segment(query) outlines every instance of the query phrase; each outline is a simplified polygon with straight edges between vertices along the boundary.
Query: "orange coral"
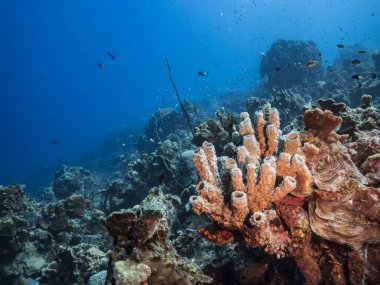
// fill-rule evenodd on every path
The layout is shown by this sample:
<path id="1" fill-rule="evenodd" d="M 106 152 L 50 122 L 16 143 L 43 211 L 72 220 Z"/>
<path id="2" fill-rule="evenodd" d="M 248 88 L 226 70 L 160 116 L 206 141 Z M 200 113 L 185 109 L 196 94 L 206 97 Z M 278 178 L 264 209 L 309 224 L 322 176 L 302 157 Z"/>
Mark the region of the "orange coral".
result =
<path id="1" fill-rule="evenodd" d="M 229 231 L 225 230 L 216 230 L 205 227 L 204 227 L 196 229 L 198 232 L 205 237 L 218 245 L 222 245 L 233 242 L 234 238 L 233 234 Z"/>

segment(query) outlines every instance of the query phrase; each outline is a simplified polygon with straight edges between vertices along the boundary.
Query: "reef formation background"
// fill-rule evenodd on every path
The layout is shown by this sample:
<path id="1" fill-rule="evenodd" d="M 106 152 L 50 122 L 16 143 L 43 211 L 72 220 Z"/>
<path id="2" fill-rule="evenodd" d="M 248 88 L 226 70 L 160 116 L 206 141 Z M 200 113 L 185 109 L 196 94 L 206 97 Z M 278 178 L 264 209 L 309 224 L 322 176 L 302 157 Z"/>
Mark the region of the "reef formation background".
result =
<path id="1" fill-rule="evenodd" d="M 38 2 L 21 7 L 17 2 L 0 4 L 4 22 L 8 24 L 2 72 L 5 92 L 1 102 L 0 237 L 0 284 L 115 284 L 119 285 L 164 284 L 380 284 L 380 79 L 380 33 L 376 21 L 380 7 L 376 1 L 326 1 L 322 6 L 316 1 L 226 3 L 219 1 L 195 1 L 186 7 L 178 1 L 103 4 L 83 1 L 73 10 L 68 4 Z M 172 89 L 164 58 L 169 57 L 173 75 L 192 126 L 192 131 Z M 19 22 L 11 17 L 24 15 Z"/>

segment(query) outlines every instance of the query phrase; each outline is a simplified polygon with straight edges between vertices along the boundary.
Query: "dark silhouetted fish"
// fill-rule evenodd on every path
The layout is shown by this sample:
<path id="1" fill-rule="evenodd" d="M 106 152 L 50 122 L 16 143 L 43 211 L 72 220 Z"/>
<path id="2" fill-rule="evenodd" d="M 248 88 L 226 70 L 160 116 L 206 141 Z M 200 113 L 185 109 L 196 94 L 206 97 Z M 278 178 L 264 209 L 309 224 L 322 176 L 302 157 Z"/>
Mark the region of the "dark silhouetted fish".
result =
<path id="1" fill-rule="evenodd" d="M 377 77 L 376 73 L 373 73 L 371 76 L 372 79 L 376 79 Z"/>
<path id="2" fill-rule="evenodd" d="M 360 50 L 356 53 L 361 54 L 366 54 L 366 51 L 364 50 Z"/>
<path id="3" fill-rule="evenodd" d="M 165 182 L 165 178 L 164 174 L 162 174 L 158 177 L 159 179 L 159 181 L 161 185 L 162 185 L 166 184 L 163 182 Z"/>
<path id="4" fill-rule="evenodd" d="M 50 142 L 53 144 L 59 144 L 61 142 L 58 140 L 54 140 Z"/>
<path id="5" fill-rule="evenodd" d="M 116 60 L 116 57 L 110 52 L 108 51 L 106 52 L 109 57 L 114 60 Z"/>
<path id="6" fill-rule="evenodd" d="M 201 76 L 207 76 L 210 75 L 206 72 L 202 71 L 198 71 L 197 74 Z"/>
<path id="7" fill-rule="evenodd" d="M 361 79 L 360 75 L 354 74 L 356 75 L 352 75 L 352 79 L 357 80 Z"/>
<path id="8" fill-rule="evenodd" d="M 337 44 L 337 47 L 340 48 L 344 48 L 344 45 L 342 44 Z"/>
<path id="9" fill-rule="evenodd" d="M 362 63 L 361 61 L 357 59 L 353 59 L 352 61 L 351 59 L 351 63 L 354 65 L 358 65 Z"/>
<path id="10" fill-rule="evenodd" d="M 315 60 L 311 60 L 309 61 L 304 65 L 308 68 L 311 68 L 316 66 L 318 63 L 319 62 Z"/>
<path id="11" fill-rule="evenodd" d="M 336 71 L 336 69 L 334 67 L 330 66 L 328 66 L 327 70 L 330 72 L 335 73 Z"/>
<path id="12" fill-rule="evenodd" d="M 97 63 L 100 68 L 104 69 L 105 68 L 104 64 L 103 64 L 99 62 Z"/>

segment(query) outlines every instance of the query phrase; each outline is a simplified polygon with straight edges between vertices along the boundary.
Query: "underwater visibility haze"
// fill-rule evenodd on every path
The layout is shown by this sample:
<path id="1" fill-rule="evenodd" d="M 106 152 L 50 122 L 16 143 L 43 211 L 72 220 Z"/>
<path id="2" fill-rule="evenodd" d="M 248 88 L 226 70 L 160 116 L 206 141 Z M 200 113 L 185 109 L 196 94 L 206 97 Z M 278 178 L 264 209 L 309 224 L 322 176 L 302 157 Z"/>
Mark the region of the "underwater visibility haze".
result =
<path id="1" fill-rule="evenodd" d="M 287 0 L 195 0 L 87 1 L 5 0 L 0 3 L 0 284 L 115 284 L 119 285 L 214 284 L 380 284 L 380 110 L 380 0 Z"/>

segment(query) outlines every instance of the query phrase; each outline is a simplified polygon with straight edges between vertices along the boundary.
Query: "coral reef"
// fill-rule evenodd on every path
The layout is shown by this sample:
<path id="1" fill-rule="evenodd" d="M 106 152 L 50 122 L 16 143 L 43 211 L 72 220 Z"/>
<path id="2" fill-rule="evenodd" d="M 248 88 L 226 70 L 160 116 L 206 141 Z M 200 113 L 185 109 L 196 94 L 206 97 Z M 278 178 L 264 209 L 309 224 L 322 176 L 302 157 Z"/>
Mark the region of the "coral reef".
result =
<path id="1" fill-rule="evenodd" d="M 94 188 L 95 183 L 92 176 L 91 177 L 91 172 L 81 167 L 70 167 L 63 165 L 55 175 L 53 180 L 52 191 L 57 199 L 62 199 L 66 198 L 75 193 L 82 194 L 82 195 L 88 192 L 88 190 Z"/>
<path id="2" fill-rule="evenodd" d="M 63 200 L 49 204 L 44 207 L 30 200 L 25 196 L 23 187 L 18 185 L 13 185 L 0 188 L 0 269 L 0 279 L 3 284 L 26 284 L 28 278 L 42 284 L 86 284 L 88 278 L 93 274 L 106 267 L 107 259 L 105 252 L 111 244 L 110 238 L 105 228 L 101 223 L 103 216 L 102 212 L 93 208 L 90 202 L 81 195 L 75 194 Z"/>
<path id="3" fill-rule="evenodd" d="M 326 279 L 326 272 L 343 272 L 344 266 L 352 266 L 354 262 L 359 269 L 352 270 L 350 281 L 366 277 L 368 264 L 360 256 L 365 244 L 376 244 L 380 241 L 379 204 L 378 189 L 366 187 L 367 180 L 353 162 L 349 150 L 343 143 L 347 139 L 347 135 L 338 135 L 334 130 L 338 129 L 343 120 L 328 110 L 314 109 L 306 110 L 304 115 L 305 131 L 289 133 L 281 144 L 284 151 L 279 151 L 279 139 L 281 135 L 278 111 L 268 106 L 262 110 L 256 112 L 256 123 L 254 128 L 248 113 L 241 113 L 240 133 L 243 137 L 243 146 L 239 146 L 235 159 L 225 157 L 217 158 L 213 144 L 205 142 L 194 155 L 194 165 L 201 180 L 197 187 L 198 195 L 189 198 L 195 214 L 208 214 L 217 225 L 217 229 L 200 228 L 199 232 L 213 242 L 220 244 L 240 241 L 235 232 L 240 232 L 245 242 L 253 248 L 260 246 L 267 252 L 279 258 L 289 256 L 293 257 L 308 284 L 319 284 L 322 279 Z M 353 258 L 343 259 L 338 252 L 330 253 L 326 252 L 326 245 L 312 239 L 313 234 L 339 244 L 350 246 Z M 377 156 L 367 158 L 362 169 L 370 168 L 377 169 Z M 330 281 L 334 284 L 345 284 L 342 274 Z M 333 267 L 329 266 L 332 261 Z"/>
<path id="4" fill-rule="evenodd" d="M 334 241 L 340 244 L 346 244 L 354 250 L 358 250 L 362 248 L 365 243 L 376 243 L 380 241 L 380 206 L 378 202 L 380 197 L 380 193 L 376 189 L 363 186 L 356 180 L 351 180 L 340 186 L 340 191 L 345 193 L 329 199 L 316 195 L 309 203 L 310 222 L 313 232 L 328 240 Z"/>
<path id="5" fill-rule="evenodd" d="M 268 79 L 267 84 L 273 87 L 281 86 L 283 88 L 288 88 L 293 86 L 291 85 L 296 85 L 315 82 L 323 78 L 323 68 L 320 64 L 322 60 L 322 55 L 313 42 L 312 42 L 278 40 L 272 44 L 270 49 L 266 52 L 266 56 L 263 56 L 260 68 L 260 72 L 263 77 L 267 76 Z M 309 60 L 319 61 L 318 65 L 312 68 L 308 68 L 307 64 Z"/>
<path id="6" fill-rule="evenodd" d="M 379 106 L 380 82 L 378 78 L 379 52 L 369 52 L 360 56 L 363 64 L 354 67 L 349 60 L 360 47 L 347 47 L 331 68 L 324 70 L 319 49 L 311 42 L 278 40 L 262 58 L 261 72 L 263 79 L 258 88 L 246 90 L 229 89 L 220 97 L 210 99 L 201 108 L 189 102 L 184 102 L 192 123 L 197 129 L 192 138 L 184 117 L 177 109 L 163 108 L 154 113 L 141 136 L 138 130 L 126 128 L 108 135 L 100 157 L 85 157 L 86 168 L 63 166 L 57 173 L 43 200 L 38 203 L 25 195 L 23 186 L 15 185 L 0 188 L 0 284 L 32 284 L 192 284 L 233 285 L 270 284 L 380 284 L 380 205 L 380 117 Z M 312 67 L 305 66 L 310 59 L 319 63 Z M 359 74 L 359 79 L 353 81 L 352 74 Z"/>
<path id="7" fill-rule="evenodd" d="M 292 217 L 288 214 L 285 222 L 291 229 L 290 235 L 285 229 L 278 214 L 275 210 L 271 210 L 272 204 L 280 201 L 290 193 L 302 197 L 310 195 L 313 180 L 306 164 L 306 158 L 301 153 L 299 137 L 297 133 L 288 134 L 284 147 L 284 152 L 278 152 L 278 141 L 281 134 L 279 127 L 279 116 L 277 110 L 268 106 L 265 109 L 256 113 L 256 128 L 253 127 L 248 113 L 241 113 L 240 134 L 244 137 L 242 146 L 238 148 L 237 162 L 229 158 L 223 158 L 223 167 L 219 175 L 217 158 L 212 144 L 205 142 L 200 150 L 194 154 L 194 164 L 202 181 L 197 186 L 199 196 L 190 196 L 190 202 L 196 214 L 208 213 L 219 226 L 228 230 L 238 230 L 242 232 L 246 243 L 253 247 L 262 246 L 266 252 L 273 254 L 280 258 L 288 254 L 293 239 L 306 236 L 310 236 L 308 216 L 300 207 L 293 209 L 292 214 L 299 213 L 299 218 Z M 311 250 L 306 246 L 300 246 L 295 250 L 290 251 L 300 266 L 306 273 L 311 268 L 319 268 L 306 252 Z M 320 273 L 312 276 L 304 275 L 311 284 L 316 284 L 320 278 Z M 278 212 L 284 216 L 287 212 L 288 207 L 283 206 Z M 230 201 L 226 206 L 224 196 L 228 195 L 230 192 Z M 221 183 L 229 176 L 229 182 Z M 229 238 L 226 242 L 232 242 L 234 238 Z M 210 239 L 215 241 L 215 234 Z M 305 244 L 298 240 L 299 245 Z M 258 180 L 256 172 L 260 173 Z M 247 177 L 242 177 L 244 172 Z M 209 239 L 211 235 L 206 235 Z"/>
<path id="8" fill-rule="evenodd" d="M 186 123 L 185 119 L 181 113 L 174 109 L 168 108 L 159 109 L 151 118 L 148 124 L 145 128 L 144 134 L 138 138 L 137 148 L 139 151 L 150 152 L 154 151 L 158 146 L 159 142 L 167 139 L 169 135 L 173 132 L 173 126 L 172 122 L 176 122 L 175 128 L 182 129 L 186 127 Z"/>
<path id="9" fill-rule="evenodd" d="M 201 273 L 200 268 L 189 260 L 182 258 L 178 255 L 168 239 L 175 214 L 175 208 L 180 202 L 178 197 L 163 194 L 161 190 L 157 189 L 152 189 L 147 197 L 143 200 L 141 204 L 130 209 L 112 213 L 105 221 L 105 224 L 115 240 L 116 247 L 113 251 L 109 253 L 112 272 L 108 272 L 115 280 L 116 284 L 140 284 L 144 282 L 148 284 L 195 284 L 199 282 L 211 283 L 211 279 Z"/>

